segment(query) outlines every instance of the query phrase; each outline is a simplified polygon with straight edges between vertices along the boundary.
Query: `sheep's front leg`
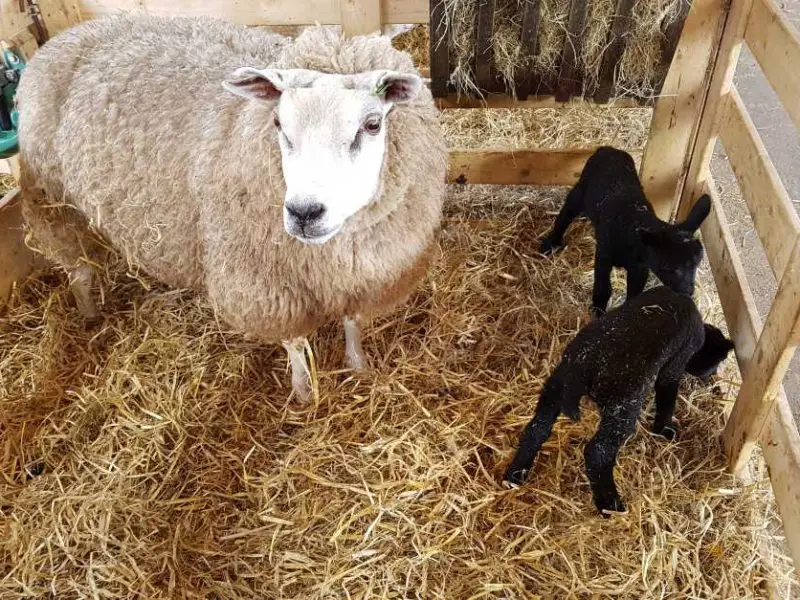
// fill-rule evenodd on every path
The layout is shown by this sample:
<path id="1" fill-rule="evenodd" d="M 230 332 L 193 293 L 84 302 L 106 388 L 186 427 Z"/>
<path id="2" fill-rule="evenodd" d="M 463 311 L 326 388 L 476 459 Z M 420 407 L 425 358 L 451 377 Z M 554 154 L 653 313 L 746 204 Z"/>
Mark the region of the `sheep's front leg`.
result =
<path id="1" fill-rule="evenodd" d="M 363 320 L 359 317 L 352 318 L 345 316 L 344 320 L 346 365 L 350 368 L 357 371 L 364 370 L 367 366 L 367 360 L 362 346 L 361 331 Z"/>
<path id="2" fill-rule="evenodd" d="M 299 337 L 282 343 L 287 352 L 292 372 L 292 386 L 294 391 L 302 402 L 306 402 L 310 400 L 312 391 L 311 380 L 311 374 L 305 351 L 307 345 L 307 341 L 305 337 Z"/>
<path id="3" fill-rule="evenodd" d="M 70 285 L 70 289 L 75 300 L 77 308 L 80 314 L 87 319 L 91 320 L 98 317 L 98 310 L 95 302 L 92 296 L 92 287 L 94 279 L 94 268 L 88 264 L 84 264 L 76 268 L 70 270 L 68 274 Z"/>
<path id="4" fill-rule="evenodd" d="M 627 268 L 627 281 L 626 300 L 630 300 L 642 293 L 646 285 L 649 272 L 647 265 L 637 265 Z"/>
<path id="5" fill-rule="evenodd" d="M 599 428 L 597 432 L 587 445 L 584 452 L 587 475 L 590 481 L 594 503 L 599 512 L 607 518 L 607 512 L 625 512 L 626 508 L 618 493 L 615 483 L 613 473 L 619 450 L 626 440 L 634 433 L 641 402 L 633 398 L 620 398 L 615 404 L 624 403 L 625 412 L 603 411 Z"/>
<path id="6" fill-rule="evenodd" d="M 612 293 L 611 282 L 612 263 L 610 259 L 596 252 L 595 258 L 593 290 L 591 311 L 593 316 L 598 317 L 605 313 Z"/>
<path id="7" fill-rule="evenodd" d="M 547 255 L 552 253 L 563 244 L 563 237 L 570 224 L 584 211 L 584 204 L 583 187 L 579 182 L 570 190 L 549 234 L 542 240 L 539 251 L 543 254 Z"/>

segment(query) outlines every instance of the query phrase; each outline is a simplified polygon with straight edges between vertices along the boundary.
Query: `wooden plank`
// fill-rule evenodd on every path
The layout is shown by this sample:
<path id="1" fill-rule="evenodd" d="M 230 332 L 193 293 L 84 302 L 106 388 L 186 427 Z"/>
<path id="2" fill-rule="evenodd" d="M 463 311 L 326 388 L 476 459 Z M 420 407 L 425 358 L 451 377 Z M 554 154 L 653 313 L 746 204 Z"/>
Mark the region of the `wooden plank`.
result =
<path id="1" fill-rule="evenodd" d="M 800 434 L 782 386 L 760 440 L 763 455 L 767 465 L 773 492 L 781 517 L 785 536 L 797 575 L 800 575 Z"/>
<path id="2" fill-rule="evenodd" d="M 8 45 L 22 55 L 23 59 L 27 61 L 31 58 L 39 46 L 37 41 L 33 34 L 28 30 L 24 30 L 12 38 L 8 39 Z"/>
<path id="3" fill-rule="evenodd" d="M 338 2 L 330 0 L 310 0 L 302 2 L 295 0 L 270 0 L 266 2 L 232 2 L 228 0 L 74 0 L 84 20 L 126 10 L 145 10 L 150 13 L 173 16 L 212 16 L 247 25 L 288 25 L 341 24 L 341 15 Z M 427 24 L 429 17 L 429 0 L 383 0 L 381 18 L 384 24 Z"/>
<path id="4" fill-rule="evenodd" d="M 687 1 L 679 3 L 679 11 L 668 25 L 664 33 L 661 47 L 662 63 L 658 68 L 658 72 L 654 87 L 657 94 L 660 92 L 665 81 L 669 68 L 669 63 L 663 64 L 667 60 L 671 61 L 677 48 L 690 8 L 692 2 Z"/>
<path id="5" fill-rule="evenodd" d="M 583 43 L 583 35 L 588 15 L 588 0 L 571 0 L 567 29 L 562 55 L 561 65 L 555 95 L 557 100 L 566 101 L 573 95 L 580 92 L 582 81 L 582 73 L 578 68 L 577 60 L 580 55 Z"/>
<path id="6" fill-rule="evenodd" d="M 744 35 L 748 45 L 761 67 L 767 79 L 798 129 L 800 129 L 800 37 L 776 5 L 772 0 L 753 0 L 753 6 L 748 24 Z"/>
<path id="7" fill-rule="evenodd" d="M 710 193 L 712 200 L 712 211 L 701 227 L 703 241 L 714 276 L 730 335 L 735 342 L 737 358 L 741 373 L 748 370 L 762 326 L 752 293 L 747 283 L 746 276 L 723 210 L 714 188 L 713 180 L 701 182 L 700 193 Z M 761 439 L 761 444 L 777 505 L 783 521 L 784 531 L 796 568 L 800 567 L 800 437 L 785 394 L 781 386 Z"/>
<path id="8" fill-rule="evenodd" d="M 476 98 L 460 97 L 456 94 L 451 94 L 436 100 L 437 105 L 440 109 L 505 108 L 525 109 L 540 108 L 565 107 L 564 103 L 557 101 L 553 95 L 536 96 L 530 97 L 526 100 L 516 100 L 512 97 L 504 94 L 489 94 L 484 99 Z M 621 108 L 641 108 L 642 104 L 638 99 L 630 98 L 619 98 L 609 102 L 606 106 Z M 585 102 L 591 104 L 591 100 L 574 100 L 573 103 Z"/>
<path id="9" fill-rule="evenodd" d="M 701 183 L 700 192 L 709 194 L 712 200 L 712 211 L 701 227 L 702 240 L 715 280 L 716 285 L 731 338 L 735 344 L 737 355 L 744 361 L 743 368 L 753 355 L 761 328 L 761 320 L 732 234 L 712 180 L 710 183 L 705 181 Z"/>
<path id="10" fill-rule="evenodd" d="M 676 218 L 681 219 L 687 215 L 693 202 L 699 195 L 697 191 L 704 172 L 710 163 L 718 134 L 719 124 L 723 116 L 725 104 L 722 99 L 730 91 L 744 36 L 744 32 L 752 6 L 752 0 L 732 0 L 729 14 L 725 24 L 707 95 L 704 104 L 696 137 L 689 161 L 686 179 L 679 196 L 679 204 Z"/>
<path id="11" fill-rule="evenodd" d="M 39 8 L 41 15 L 43 19 L 47 34 L 50 37 L 81 22 L 81 15 L 78 9 L 77 4 L 74 0 L 38 0 Z"/>
<path id="12" fill-rule="evenodd" d="M 381 31 L 381 4 L 380 0 L 339 0 L 340 10 L 340 15 L 343 33 L 347 36 L 365 35 Z"/>
<path id="13" fill-rule="evenodd" d="M 607 46 L 599 72 L 599 84 L 594 96 L 595 102 L 602 103 L 608 102 L 615 87 L 615 72 L 626 46 L 626 33 L 630 28 L 631 23 L 630 14 L 635 0 L 617 0 L 614 17 L 607 41 Z"/>
<path id="14" fill-rule="evenodd" d="M 18 189 L 17 187 L 0 200 L 0 307 L 5 303 L 14 283 L 27 276 L 38 262 L 37 256 L 25 245 L 24 240 L 23 222 L 20 204 L 16 199 Z"/>
<path id="15" fill-rule="evenodd" d="M 641 163 L 640 174 L 645 192 L 659 217 L 666 220 L 671 217 L 686 174 L 687 162 L 703 108 L 709 82 L 706 74 L 716 55 L 727 6 L 727 0 L 694 0 L 686 21 L 667 76 L 654 109 L 648 143 Z"/>
<path id="16" fill-rule="evenodd" d="M 447 25 L 445 9 L 445 0 L 430 0 L 430 33 L 429 37 L 430 51 L 431 91 L 434 98 L 441 98 L 446 96 L 448 92 L 449 70 L 449 29 Z"/>
<path id="17" fill-rule="evenodd" d="M 4 173 L 14 175 L 15 179 L 19 180 L 20 174 L 19 155 L 17 154 L 5 159 L 0 159 L 0 173 Z"/>
<path id="18" fill-rule="evenodd" d="M 492 71 L 493 59 L 492 39 L 494 26 L 495 0 L 478 0 L 476 38 L 474 53 L 474 66 L 477 84 L 482 91 L 491 91 L 494 87 L 494 80 Z"/>
<path id="19" fill-rule="evenodd" d="M 540 0 L 526 0 L 523 9 L 521 36 L 521 60 L 531 62 L 536 55 L 540 20 Z M 526 100 L 529 95 L 536 92 L 538 87 L 538 78 L 532 69 L 520 69 L 517 75 L 516 92 L 519 99 Z"/>
<path id="20" fill-rule="evenodd" d="M 456 149 L 450 151 L 448 181 L 452 183 L 473 184 L 528 185 L 564 186 L 571 185 L 577 182 L 584 165 L 595 149 L 590 148 L 575 150 L 522 150 L 518 151 L 498 150 L 468 150 Z"/>
<path id="21" fill-rule="evenodd" d="M 20 9 L 20 3 L 16 0 L 0 0 L 0 39 L 8 40 L 18 35 L 32 25 L 32 21 L 29 15 L 24 11 Z"/>
<path id="22" fill-rule="evenodd" d="M 777 280 L 780 280 L 792 252 L 790 241 L 800 235 L 800 220 L 790 198 L 736 89 L 732 87 L 730 91 L 724 98 L 726 105 L 719 129 L 719 134 L 744 197 L 766 254 Z"/>
<path id="23" fill-rule="evenodd" d="M 800 238 L 785 241 L 792 245 L 792 252 L 760 336 L 750 365 L 742 374 L 743 382 L 724 432 L 723 439 L 731 470 L 735 473 L 741 472 L 748 462 L 776 400 L 786 372 L 797 345 L 796 333 L 800 324 L 800 242 Z"/>

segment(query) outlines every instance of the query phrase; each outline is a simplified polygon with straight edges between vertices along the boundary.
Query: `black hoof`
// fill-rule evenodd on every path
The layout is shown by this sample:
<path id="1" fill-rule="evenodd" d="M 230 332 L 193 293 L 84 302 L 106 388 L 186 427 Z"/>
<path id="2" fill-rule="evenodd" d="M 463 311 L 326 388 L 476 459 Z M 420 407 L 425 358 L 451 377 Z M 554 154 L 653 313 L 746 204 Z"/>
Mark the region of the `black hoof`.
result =
<path id="1" fill-rule="evenodd" d="M 524 483 L 527 476 L 528 470 L 524 469 L 513 468 L 509 468 L 506 472 L 504 476 L 504 481 L 516 486 L 522 486 Z"/>
<path id="2" fill-rule="evenodd" d="M 677 425 L 673 422 L 664 426 L 660 428 L 653 427 L 653 433 L 662 437 L 670 441 L 674 441 L 677 437 L 678 433 L 678 429 Z"/>
<path id="3" fill-rule="evenodd" d="M 25 469 L 26 479 L 29 480 L 40 476 L 44 473 L 45 469 L 45 463 L 41 460 L 37 460 L 26 465 Z"/>
<path id="4" fill-rule="evenodd" d="M 610 495 L 607 497 L 595 497 L 595 505 L 597 509 L 604 518 L 610 518 L 611 513 L 625 513 L 627 510 L 625 505 L 616 493 L 614 495 Z"/>
<path id="5" fill-rule="evenodd" d="M 590 307 L 590 314 L 592 318 L 598 318 L 602 316 L 606 313 L 606 309 L 602 308 L 594 305 Z"/>
<path id="6" fill-rule="evenodd" d="M 540 242 L 539 252 L 546 256 L 553 254 L 561 248 L 561 245 L 555 243 L 549 238 L 545 238 Z"/>

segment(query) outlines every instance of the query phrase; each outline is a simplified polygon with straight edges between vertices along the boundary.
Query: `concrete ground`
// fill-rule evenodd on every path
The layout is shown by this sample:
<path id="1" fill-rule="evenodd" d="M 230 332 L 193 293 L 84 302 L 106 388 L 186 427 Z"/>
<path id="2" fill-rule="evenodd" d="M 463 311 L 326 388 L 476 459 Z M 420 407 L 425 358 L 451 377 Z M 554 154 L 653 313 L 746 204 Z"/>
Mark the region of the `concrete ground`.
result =
<path id="1" fill-rule="evenodd" d="M 797 208 L 800 201 L 800 134 L 784 110 L 749 50 L 745 47 L 742 52 L 735 78 L 735 84 L 746 105 L 772 160 Z M 757 234 L 754 229 L 734 176 L 719 144 L 712 163 L 712 170 L 753 292 L 760 315 L 765 318 L 777 288 L 775 278 L 767 261 Z M 785 382 L 786 391 L 796 420 L 800 424 L 800 352 L 790 367 Z M 778 0 L 781 6 L 796 29 L 800 30 L 800 0 Z"/>

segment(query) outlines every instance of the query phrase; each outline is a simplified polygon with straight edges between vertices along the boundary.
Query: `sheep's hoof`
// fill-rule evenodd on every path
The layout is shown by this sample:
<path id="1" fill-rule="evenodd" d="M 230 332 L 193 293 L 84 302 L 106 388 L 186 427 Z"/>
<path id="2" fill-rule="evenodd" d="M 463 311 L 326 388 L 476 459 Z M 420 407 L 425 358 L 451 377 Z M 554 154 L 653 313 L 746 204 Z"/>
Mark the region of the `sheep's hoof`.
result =
<path id="1" fill-rule="evenodd" d="M 357 372 L 361 372 L 365 371 L 369 367 L 368 362 L 365 357 L 363 353 L 359 353 L 353 354 L 348 353 L 345 358 L 345 363 L 347 368 Z"/>
<path id="2" fill-rule="evenodd" d="M 302 404 L 306 404 L 311 400 L 313 393 L 310 381 L 305 376 L 300 378 L 293 378 L 292 383 L 293 392 L 297 398 Z"/>
<path id="3" fill-rule="evenodd" d="M 540 254 L 547 256 L 552 254 L 561 249 L 563 245 L 554 243 L 550 238 L 544 238 L 540 244 L 539 250 Z"/>
<path id="4" fill-rule="evenodd" d="M 654 428 L 653 431 L 656 435 L 663 437 L 669 441 L 674 441 L 677 437 L 678 431 L 675 422 L 668 424 L 659 429 Z"/>
<path id="5" fill-rule="evenodd" d="M 602 316 L 606 313 L 605 309 L 595 305 L 590 306 L 590 314 L 592 318 L 598 318 Z"/>
<path id="6" fill-rule="evenodd" d="M 615 492 L 606 496 L 595 498 L 595 504 L 597 509 L 604 518 L 610 518 L 612 513 L 627 513 L 627 508 L 617 493 Z"/>
<path id="7" fill-rule="evenodd" d="M 83 325 L 84 329 L 88 331 L 96 329 L 103 324 L 104 318 L 102 314 L 98 312 L 90 316 L 82 315 L 83 319 Z"/>
<path id="8" fill-rule="evenodd" d="M 43 460 L 40 460 L 29 463 L 25 468 L 25 473 L 28 479 L 32 479 L 39 476 L 43 474 L 45 470 L 45 464 Z"/>
<path id="9" fill-rule="evenodd" d="M 526 469 L 521 469 L 512 467 L 507 470 L 504 476 L 503 480 L 512 486 L 522 486 L 524 483 L 527 476 L 528 470 Z"/>

